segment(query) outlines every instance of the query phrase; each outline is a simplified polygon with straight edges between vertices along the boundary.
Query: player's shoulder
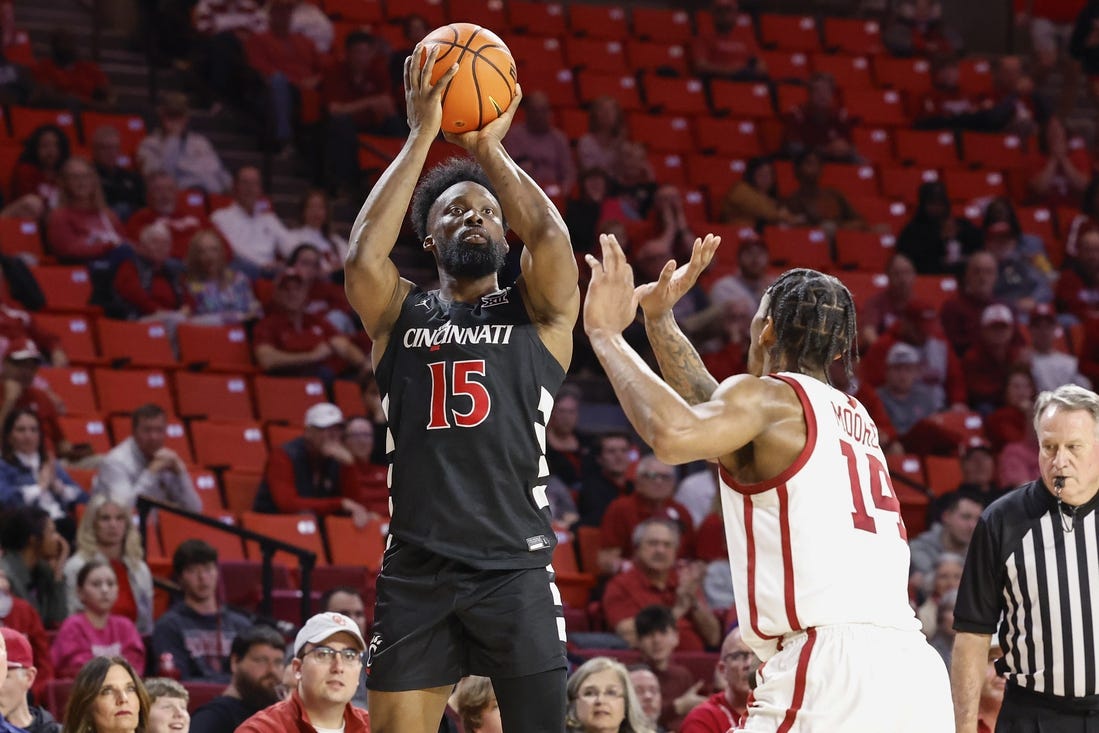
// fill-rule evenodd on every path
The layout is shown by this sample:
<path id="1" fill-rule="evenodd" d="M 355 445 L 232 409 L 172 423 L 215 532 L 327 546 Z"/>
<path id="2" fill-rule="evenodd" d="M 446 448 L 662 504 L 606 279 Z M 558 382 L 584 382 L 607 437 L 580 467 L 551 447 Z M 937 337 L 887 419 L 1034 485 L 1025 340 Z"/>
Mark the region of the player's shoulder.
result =
<path id="1" fill-rule="evenodd" d="M 982 520 L 987 524 L 1001 527 L 1007 524 L 1030 521 L 1043 515 L 1048 507 L 1047 491 L 1039 479 L 1018 486 L 1008 491 L 990 503 L 982 513 Z"/>
<path id="2" fill-rule="evenodd" d="M 721 382 L 713 395 L 712 399 L 736 406 L 739 411 L 751 410 L 773 422 L 787 416 L 801 415 L 802 405 L 797 391 L 790 382 L 772 375 L 759 377 L 748 374 L 740 374 L 728 378 Z"/>

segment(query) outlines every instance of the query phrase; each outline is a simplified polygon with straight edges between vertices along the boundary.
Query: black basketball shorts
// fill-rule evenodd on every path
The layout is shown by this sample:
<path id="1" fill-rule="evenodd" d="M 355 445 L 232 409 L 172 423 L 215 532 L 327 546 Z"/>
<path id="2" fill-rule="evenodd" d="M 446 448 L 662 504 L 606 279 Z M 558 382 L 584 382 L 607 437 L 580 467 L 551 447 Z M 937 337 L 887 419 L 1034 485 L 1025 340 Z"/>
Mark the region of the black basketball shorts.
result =
<path id="1" fill-rule="evenodd" d="M 433 688 L 453 684 L 466 675 L 507 678 L 520 677 L 566 667 L 564 617 L 552 570 L 544 567 L 530 569 L 482 570 L 397 541 L 386 551 L 378 581 L 376 608 L 367 657 L 367 689 L 392 692 Z"/>

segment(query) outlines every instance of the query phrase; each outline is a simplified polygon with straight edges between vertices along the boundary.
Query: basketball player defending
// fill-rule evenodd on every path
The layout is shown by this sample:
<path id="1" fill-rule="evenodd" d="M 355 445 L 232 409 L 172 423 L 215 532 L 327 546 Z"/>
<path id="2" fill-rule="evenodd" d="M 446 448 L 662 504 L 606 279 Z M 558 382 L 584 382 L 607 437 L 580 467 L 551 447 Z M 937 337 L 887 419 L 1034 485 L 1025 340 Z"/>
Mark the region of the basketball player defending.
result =
<path id="1" fill-rule="evenodd" d="M 657 282 L 634 288 L 632 271 L 614 237 L 601 236 L 603 262 L 587 256 L 593 275 L 584 310 L 585 328 L 633 426 L 664 463 L 677 464 L 704 459 L 717 460 L 734 589 L 744 639 L 764 662 L 742 731 L 760 732 L 823 733 L 952 733 L 954 726 L 946 668 L 941 658 L 925 641 L 907 599 L 909 549 L 875 426 L 862 404 L 829 385 L 828 368 L 837 359 L 850 371 L 855 335 L 855 309 L 849 292 L 836 278 L 802 268 L 783 273 L 767 291 L 750 326 L 749 371 L 717 384 L 675 323 L 670 310 L 710 260 L 720 239 L 711 236 L 696 242 L 691 262 L 678 269 L 669 261 Z M 667 382 L 662 381 L 625 342 L 621 333 L 634 318 L 639 302 L 645 312 L 647 331 Z"/>
<path id="2" fill-rule="evenodd" d="M 555 541 L 546 496 L 545 425 L 572 354 L 573 330 L 579 310 L 578 273 L 567 230 L 553 203 L 507 154 L 502 143 L 520 101 L 519 91 L 506 112 L 481 130 L 447 138 L 473 155 L 439 165 L 416 185 L 431 145 L 440 130 L 442 93 L 457 67 L 430 85 L 435 56 L 416 48 L 403 67 L 410 134 L 401 152 L 379 179 L 354 223 L 346 266 L 346 290 L 373 341 L 373 361 L 388 419 L 387 441 L 392 461 L 390 537 L 377 585 L 376 615 L 367 660 L 371 727 L 374 733 L 436 733 L 453 685 L 466 674 L 492 677 L 505 732 L 561 733 L 564 729 L 565 691 L 564 622 L 550 564 Z M 411 200 L 410 220 L 423 247 L 436 258 L 440 287 L 429 292 L 402 278 L 389 258 Z M 505 238 L 509 225 L 525 244 L 516 285 L 501 289 L 496 279 L 508 249 Z"/>

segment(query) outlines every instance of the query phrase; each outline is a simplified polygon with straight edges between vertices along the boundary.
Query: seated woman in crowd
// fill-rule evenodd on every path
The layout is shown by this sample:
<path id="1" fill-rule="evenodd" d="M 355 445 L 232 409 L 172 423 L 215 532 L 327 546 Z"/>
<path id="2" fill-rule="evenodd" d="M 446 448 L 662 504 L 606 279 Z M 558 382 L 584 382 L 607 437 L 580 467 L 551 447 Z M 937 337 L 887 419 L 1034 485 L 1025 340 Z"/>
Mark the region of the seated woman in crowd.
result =
<path id="1" fill-rule="evenodd" d="M 44 125 L 35 129 L 23 144 L 23 150 L 18 159 L 10 180 L 10 189 L 13 199 L 19 199 L 29 195 L 37 197 L 46 210 L 57 205 L 60 192 L 60 177 L 62 166 L 69 160 L 70 150 L 68 138 L 60 128 L 55 125 Z"/>
<path id="2" fill-rule="evenodd" d="M 356 331 L 343 288 L 329 279 L 324 270 L 325 266 L 324 254 L 311 243 L 301 243 L 294 248 L 286 261 L 286 266 L 297 270 L 305 280 L 308 288 L 308 298 L 305 308 L 308 314 L 323 318 L 341 332 L 351 334 Z"/>
<path id="3" fill-rule="evenodd" d="M 63 729 L 67 733 L 144 733 L 148 732 L 149 698 L 140 676 L 123 656 L 97 656 L 81 668 L 74 681 L 65 713 Z"/>
<path id="4" fill-rule="evenodd" d="M 623 664 L 607 657 L 595 657 L 577 668 L 569 678 L 566 690 L 567 707 L 566 730 L 570 733 L 655 733 L 643 712 L 627 671 Z"/>
<path id="5" fill-rule="evenodd" d="M 748 160 L 742 179 L 732 186 L 726 194 L 721 204 L 720 221 L 727 223 L 737 223 L 755 226 L 778 224 L 798 224 L 802 222 L 801 218 L 795 215 L 781 203 L 778 196 L 776 175 L 772 159 L 768 157 L 758 157 Z"/>
<path id="6" fill-rule="evenodd" d="M 189 692 L 179 682 L 168 678 L 159 677 L 146 679 L 145 683 L 150 702 L 148 725 L 143 733 L 188 733 L 190 724 L 190 715 L 188 710 Z"/>
<path id="7" fill-rule="evenodd" d="M 54 640 L 51 652 L 56 674 L 63 678 L 75 677 L 85 663 L 95 657 L 117 655 L 124 657 L 142 674 L 145 666 L 145 648 L 140 635 L 131 620 L 111 612 L 119 597 L 118 581 L 109 563 L 104 560 L 92 560 L 82 567 L 76 577 L 77 591 L 83 610 L 68 617 L 61 625 Z"/>
<path id="8" fill-rule="evenodd" d="M 578 167 L 582 170 L 597 168 L 607 172 L 611 177 L 617 177 L 621 166 L 622 149 L 628 138 L 628 132 L 622 108 L 613 97 L 603 96 L 592 101 L 589 113 L 589 130 L 577 141 L 576 152 Z"/>
<path id="9" fill-rule="evenodd" d="M 140 633 L 149 634 L 153 628 L 153 587 L 151 573 L 144 559 L 144 553 L 137 530 L 133 526 L 130 510 L 106 494 L 96 494 L 89 501 L 77 530 L 75 551 L 64 567 L 69 613 L 75 613 L 81 609 L 82 600 L 78 590 L 77 576 L 84 565 L 93 561 L 104 561 L 114 570 L 118 583 L 118 597 L 113 612 L 134 621 Z"/>
<path id="10" fill-rule="evenodd" d="M 49 252 L 62 261 L 73 264 L 85 264 L 105 257 L 124 241 L 124 229 L 119 219 L 108 206 L 97 174 L 91 163 L 81 158 L 70 158 L 61 169 L 59 202 L 47 219 L 46 238 Z"/>
<path id="11" fill-rule="evenodd" d="M 23 504 L 39 507 L 48 512 L 62 534 L 72 538 L 75 528 L 70 515 L 76 505 L 87 501 L 87 495 L 47 450 L 38 413 L 29 409 L 17 409 L 11 411 L 4 420 L 0 442 L 0 451 L 3 459 L 0 463 L 0 506 L 6 509 Z"/>
<path id="12" fill-rule="evenodd" d="M 289 232 L 289 241 L 299 244 L 310 244 L 315 248 L 321 259 L 320 274 L 326 277 L 342 271 L 348 250 L 348 239 L 332 233 L 331 208 L 326 192 L 318 189 L 314 189 L 307 192 L 302 201 L 300 214 L 301 226 Z M 292 253 L 279 253 L 289 257 Z"/>
<path id="13" fill-rule="evenodd" d="M 234 324 L 259 319 L 262 315 L 262 309 L 248 277 L 239 271 L 228 267 L 225 244 L 215 229 L 206 229 L 195 234 L 188 249 L 185 274 L 185 286 L 192 304 L 192 321 L 214 325 Z"/>
<path id="14" fill-rule="evenodd" d="M 1055 305 L 1062 318 L 1066 314 L 1071 315 L 1077 322 L 1086 322 L 1099 315 L 1099 225 L 1088 225 L 1082 229 L 1078 237 L 1076 256 L 1066 263 L 1061 271 L 1055 291 Z"/>

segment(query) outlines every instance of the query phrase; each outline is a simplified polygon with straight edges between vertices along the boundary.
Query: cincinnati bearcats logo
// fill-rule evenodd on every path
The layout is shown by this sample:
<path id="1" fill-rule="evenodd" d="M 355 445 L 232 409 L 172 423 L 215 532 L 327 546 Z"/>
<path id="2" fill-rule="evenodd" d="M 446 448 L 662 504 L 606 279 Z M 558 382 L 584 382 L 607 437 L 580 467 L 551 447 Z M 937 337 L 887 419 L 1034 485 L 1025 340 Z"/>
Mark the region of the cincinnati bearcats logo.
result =
<path id="1" fill-rule="evenodd" d="M 371 665 L 374 656 L 383 644 L 383 639 L 381 634 L 376 632 L 372 635 L 370 643 L 367 650 L 365 666 L 369 669 Z"/>

